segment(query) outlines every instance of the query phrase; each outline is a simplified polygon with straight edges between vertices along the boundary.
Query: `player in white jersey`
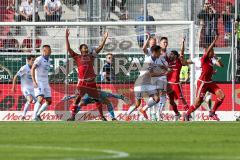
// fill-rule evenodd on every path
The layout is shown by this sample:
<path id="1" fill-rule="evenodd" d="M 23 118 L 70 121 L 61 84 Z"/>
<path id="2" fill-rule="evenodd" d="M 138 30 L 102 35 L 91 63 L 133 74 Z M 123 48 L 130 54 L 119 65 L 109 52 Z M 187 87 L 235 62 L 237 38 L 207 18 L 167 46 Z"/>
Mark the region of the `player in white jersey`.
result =
<path id="1" fill-rule="evenodd" d="M 21 89 L 22 93 L 25 97 L 27 101 L 26 102 L 24 106 L 22 117 L 21 119 L 24 120 L 29 107 L 31 103 L 35 101 L 34 91 L 33 80 L 32 82 L 31 72 L 31 68 L 34 62 L 35 58 L 35 56 L 33 55 L 28 55 L 27 58 L 27 64 L 21 67 L 20 69 L 14 77 L 13 80 L 12 88 L 12 92 L 15 93 L 16 91 L 16 86 L 17 78 L 19 77 L 21 81 Z"/>
<path id="2" fill-rule="evenodd" d="M 52 102 L 51 93 L 51 89 L 49 85 L 48 75 L 50 67 L 50 63 L 49 58 L 51 54 L 51 47 L 48 45 L 44 45 L 42 48 L 42 55 L 36 58 L 36 59 L 31 70 L 32 77 L 33 81 L 34 87 L 35 96 L 37 97 L 37 101 L 34 106 L 34 111 L 33 120 L 37 121 L 41 121 L 42 120 L 40 116 L 42 112 L 44 112 L 51 103 Z M 41 105 L 44 99 L 45 101 L 46 102 L 42 105 Z"/>
<path id="3" fill-rule="evenodd" d="M 154 87 L 157 91 L 157 95 L 160 96 L 160 101 L 163 100 L 164 102 L 164 104 L 159 103 L 158 105 L 159 109 L 162 108 L 165 104 L 166 100 L 167 84 L 167 75 L 169 71 L 170 71 L 168 67 L 168 63 L 166 60 L 164 55 L 162 55 L 154 61 L 154 65 L 153 69 L 151 73 L 151 82 Z M 143 114 L 146 119 L 148 119 L 146 112 L 147 109 L 152 107 L 153 105 L 152 106 L 147 104 L 146 106 L 145 106 L 140 110 Z M 160 116 L 160 112 L 158 115 Z M 165 100 L 162 99 L 165 98 Z M 162 105 L 164 105 L 163 106 L 159 106 Z M 157 118 L 160 119 L 160 117 Z"/>
<path id="4" fill-rule="evenodd" d="M 157 60 L 160 54 L 160 47 L 158 46 L 153 46 L 151 49 L 152 55 L 146 57 L 141 71 L 140 70 L 140 75 L 136 81 L 135 80 L 134 89 L 136 99 L 136 103 L 135 106 L 131 106 L 128 111 L 127 114 L 126 121 L 130 120 L 130 114 L 137 108 L 141 105 L 141 101 L 144 96 L 144 94 L 146 94 L 150 97 L 151 97 L 148 102 L 149 107 L 150 106 L 154 105 L 159 102 L 159 97 L 155 88 L 156 87 L 152 85 L 151 78 L 151 71 L 155 61 Z M 146 113 L 142 113 L 144 114 L 144 117 L 146 117 Z"/>
<path id="5" fill-rule="evenodd" d="M 195 83 L 194 81 L 196 88 L 197 86 L 197 82 L 201 74 L 202 69 L 201 68 L 201 57 L 196 57 L 191 60 L 189 60 L 190 63 L 194 63 L 195 77 Z M 209 109 L 211 109 L 212 105 L 212 96 L 210 92 L 207 92 L 204 98 L 204 100 L 208 105 Z M 217 62 L 216 58 L 214 56 L 212 59 L 212 63 L 215 65 Z"/>
<path id="6" fill-rule="evenodd" d="M 155 91 L 148 91 L 149 89 L 147 88 L 151 87 L 150 88 L 152 87 L 150 79 L 150 75 L 148 71 L 148 69 L 143 67 L 143 69 L 144 70 L 140 71 L 140 74 L 138 78 L 135 82 L 134 89 L 136 99 L 136 103 L 133 107 L 132 105 L 127 112 L 127 115 L 126 120 L 129 121 L 130 119 L 130 114 L 141 105 L 141 101 L 145 92 L 149 95 L 153 95 L 151 94 Z M 149 33 L 146 35 L 148 36 L 147 39 L 144 44 L 142 49 L 145 56 L 144 64 L 148 64 L 147 60 L 146 59 L 152 55 L 151 48 L 152 47 L 156 45 L 156 39 L 155 37 L 151 37 Z M 149 48 L 146 47 L 149 45 Z"/>

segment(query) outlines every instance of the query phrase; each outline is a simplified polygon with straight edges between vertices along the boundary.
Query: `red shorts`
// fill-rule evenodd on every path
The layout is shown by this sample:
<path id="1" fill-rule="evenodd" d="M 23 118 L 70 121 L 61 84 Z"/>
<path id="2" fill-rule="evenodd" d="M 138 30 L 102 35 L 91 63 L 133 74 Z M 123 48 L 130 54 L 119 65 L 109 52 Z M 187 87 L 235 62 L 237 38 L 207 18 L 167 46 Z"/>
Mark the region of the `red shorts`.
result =
<path id="1" fill-rule="evenodd" d="M 183 98 L 183 96 L 182 87 L 180 83 L 169 83 L 171 87 L 174 97 L 175 101 L 176 100 Z"/>
<path id="2" fill-rule="evenodd" d="M 211 82 L 206 82 L 198 80 L 197 85 L 196 97 L 200 98 L 204 98 L 207 91 L 211 93 L 215 94 L 216 91 L 220 89 L 215 83 Z"/>
<path id="3" fill-rule="evenodd" d="M 75 93 L 81 96 L 85 96 L 83 95 L 87 94 L 91 97 L 94 98 L 98 98 L 100 97 L 100 93 L 97 88 L 95 80 L 94 82 L 91 82 L 79 81 L 77 85 L 77 93 Z"/>

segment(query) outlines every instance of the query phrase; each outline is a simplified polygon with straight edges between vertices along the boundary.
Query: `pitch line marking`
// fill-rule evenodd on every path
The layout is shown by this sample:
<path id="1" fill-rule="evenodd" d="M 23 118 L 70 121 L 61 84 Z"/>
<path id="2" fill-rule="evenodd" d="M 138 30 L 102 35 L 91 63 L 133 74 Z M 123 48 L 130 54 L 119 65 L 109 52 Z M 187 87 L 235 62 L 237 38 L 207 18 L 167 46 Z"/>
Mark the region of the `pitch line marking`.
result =
<path id="1" fill-rule="evenodd" d="M 113 154 L 111 155 L 105 155 L 93 157 L 75 158 L 70 158 L 72 157 L 66 158 L 59 158 L 57 159 L 68 160 L 96 160 L 109 159 L 124 158 L 129 157 L 129 154 L 126 152 L 119 151 L 106 149 L 94 149 L 82 148 L 64 147 L 46 146 L 37 146 L 19 145 L 0 145 L 0 148 L 7 147 L 19 148 L 34 149 L 46 149 L 59 150 L 72 151 L 76 151 L 93 152 L 97 152 L 109 154 Z M 54 160 L 52 159 L 44 159 L 47 160 Z M 54 159 L 56 159 L 55 157 Z"/>

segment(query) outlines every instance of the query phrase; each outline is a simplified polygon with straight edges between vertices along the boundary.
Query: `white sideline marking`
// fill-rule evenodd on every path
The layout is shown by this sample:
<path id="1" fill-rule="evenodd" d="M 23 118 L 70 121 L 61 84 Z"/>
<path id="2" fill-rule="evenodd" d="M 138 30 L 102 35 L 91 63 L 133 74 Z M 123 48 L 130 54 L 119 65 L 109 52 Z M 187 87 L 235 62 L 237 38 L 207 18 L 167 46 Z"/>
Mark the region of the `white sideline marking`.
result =
<path id="1" fill-rule="evenodd" d="M 125 152 L 112 150 L 104 149 L 94 149 L 82 148 L 64 147 L 46 146 L 36 146 L 18 145 L 0 145 L 0 148 L 7 147 L 19 148 L 34 149 L 46 149 L 57 150 L 74 151 L 94 152 L 99 152 L 108 154 L 112 154 L 110 155 L 104 155 L 92 157 L 74 158 L 68 157 L 70 158 L 52 158 L 54 159 L 45 158 L 45 160 L 61 159 L 64 160 L 95 160 L 108 159 L 125 158 L 129 156 L 129 154 Z"/>

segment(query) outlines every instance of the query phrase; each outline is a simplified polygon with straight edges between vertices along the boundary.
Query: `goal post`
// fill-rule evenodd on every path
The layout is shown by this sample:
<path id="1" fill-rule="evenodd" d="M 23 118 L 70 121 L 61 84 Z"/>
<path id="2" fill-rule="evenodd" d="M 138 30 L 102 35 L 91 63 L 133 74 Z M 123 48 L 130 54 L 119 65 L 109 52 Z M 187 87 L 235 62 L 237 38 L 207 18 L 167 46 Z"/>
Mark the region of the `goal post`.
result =
<path id="1" fill-rule="evenodd" d="M 95 62 L 95 71 L 100 74 L 107 53 L 112 53 L 116 57 L 115 64 L 119 66 L 115 68 L 117 82 L 112 83 L 102 83 L 99 76 L 98 83 L 103 89 L 111 92 L 123 94 L 129 98 L 134 102 L 133 85 L 139 72 L 139 68 L 144 58 L 141 48 L 138 43 L 138 39 L 139 33 L 146 37 L 146 33 L 142 33 L 142 27 L 149 29 L 153 25 L 156 31 L 153 33 L 157 38 L 164 36 L 169 37 L 169 50 L 174 49 L 179 51 L 180 45 L 180 39 L 182 35 L 186 35 L 186 48 L 185 52 L 187 58 L 194 58 L 195 54 L 195 25 L 193 21 L 122 21 L 118 22 L 6 22 L 0 23 L 1 27 L 7 26 L 12 28 L 19 27 L 24 28 L 25 32 L 29 32 L 29 27 L 37 28 L 41 28 L 41 32 L 37 37 L 32 36 L 36 43 L 38 36 L 42 41 L 41 45 L 50 43 L 53 48 L 52 61 L 53 68 L 50 73 L 53 78 L 51 82 L 53 87 L 54 92 L 53 98 L 60 100 L 63 95 L 70 95 L 74 93 L 73 91 L 77 82 L 77 74 L 73 60 L 69 56 L 65 48 L 65 30 L 67 27 L 71 30 L 70 39 L 71 47 L 73 47 L 75 51 L 79 52 L 78 50 L 79 44 L 84 43 L 92 45 L 95 47 L 101 41 L 104 31 L 109 31 L 109 39 L 100 55 L 100 60 Z M 2 58 L 7 62 L 2 62 L 2 66 L 6 65 L 8 69 L 12 70 L 12 77 L 23 64 L 24 59 L 29 54 L 28 51 L 17 51 L 15 52 L 3 51 Z M 191 104 L 193 104 L 195 95 L 194 84 L 194 71 L 193 66 L 190 66 L 190 83 L 186 85 L 187 101 Z M 127 105 L 113 102 L 116 111 L 126 111 Z M 11 81 L 1 82 L 1 87 L 5 89 L 3 91 L 10 94 L 10 90 L 6 88 L 6 86 L 11 87 Z M 69 103 L 61 103 L 61 107 L 57 109 L 66 111 L 68 110 Z M 12 34 L 12 37 L 21 40 L 26 36 Z M 32 45 L 32 50 L 36 50 L 36 55 L 40 55 L 39 48 L 33 48 L 38 45 Z M 18 57 L 22 57 L 21 61 L 15 63 L 10 60 Z M 4 102 L 2 110 L 8 110 Z M 93 110 L 94 107 L 90 107 L 85 110 Z M 59 105 L 57 101 L 52 104 Z M 13 108 L 19 110 L 20 106 Z M 56 109 L 55 105 L 50 110 Z M 123 88 L 130 88 L 124 91 Z M 79 29 L 79 32 L 73 31 Z M 1 97 L 2 101 L 5 97 Z M 22 93 L 18 92 L 19 96 Z"/>

